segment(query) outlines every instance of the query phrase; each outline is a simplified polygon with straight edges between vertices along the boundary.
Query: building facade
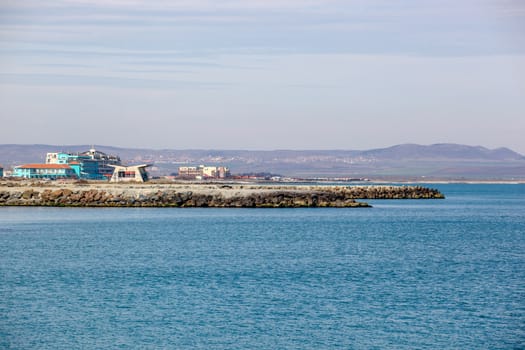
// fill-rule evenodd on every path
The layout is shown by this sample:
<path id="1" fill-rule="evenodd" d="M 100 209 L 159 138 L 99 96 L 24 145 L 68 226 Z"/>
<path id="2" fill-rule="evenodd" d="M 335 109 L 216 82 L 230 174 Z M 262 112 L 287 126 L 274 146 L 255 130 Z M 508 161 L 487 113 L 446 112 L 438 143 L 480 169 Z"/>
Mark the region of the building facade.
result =
<path id="1" fill-rule="evenodd" d="M 209 166 L 202 165 L 198 166 L 187 166 L 179 167 L 178 172 L 178 177 L 185 179 L 222 179 L 227 178 L 231 176 L 229 168 L 222 166 Z"/>
<path id="2" fill-rule="evenodd" d="M 181 178 L 194 179 L 198 178 L 202 178 L 202 173 L 199 167 L 191 166 L 185 166 L 183 167 L 179 167 L 178 172 L 178 177 Z"/>
<path id="3" fill-rule="evenodd" d="M 121 160 L 119 156 L 114 155 L 110 155 L 103 152 L 96 150 L 94 147 L 89 150 L 85 152 L 79 153 L 80 156 L 85 156 L 89 157 L 92 161 L 96 162 L 98 167 L 98 173 L 107 178 L 111 178 L 113 174 L 114 170 L 113 165 L 121 165 Z"/>
<path id="4" fill-rule="evenodd" d="M 110 180 L 112 182 L 144 182 L 148 180 L 148 176 L 146 168 L 152 165 L 146 164 L 131 166 L 126 166 L 114 165 L 112 166 L 114 170 Z"/>
<path id="5" fill-rule="evenodd" d="M 13 176 L 18 177 L 34 179 L 55 179 L 74 178 L 78 178 L 76 173 L 69 165 L 65 164 L 27 164 L 23 165 L 14 167 Z"/>

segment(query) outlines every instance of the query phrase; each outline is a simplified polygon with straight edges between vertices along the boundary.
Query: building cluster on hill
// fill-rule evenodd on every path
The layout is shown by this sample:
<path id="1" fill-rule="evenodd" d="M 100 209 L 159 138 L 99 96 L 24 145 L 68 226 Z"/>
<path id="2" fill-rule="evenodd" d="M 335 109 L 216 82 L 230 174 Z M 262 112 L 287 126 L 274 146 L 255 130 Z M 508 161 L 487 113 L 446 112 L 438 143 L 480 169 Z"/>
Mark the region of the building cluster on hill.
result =
<path id="1" fill-rule="evenodd" d="M 210 166 L 200 165 L 198 166 L 185 166 L 179 167 L 178 172 L 178 177 L 184 179 L 195 179 L 199 180 L 204 179 L 223 179 L 228 178 L 231 176 L 229 168 L 222 166 Z"/>
<path id="2" fill-rule="evenodd" d="M 46 162 L 42 164 L 38 163 L 26 164 L 14 167 L 12 176 L 17 177 L 35 179 L 64 179 L 109 180 L 113 182 L 121 182 L 126 181 L 143 182 L 148 180 L 148 175 L 145 168 L 151 165 L 147 164 L 128 166 L 122 166 L 120 157 L 113 155 L 109 155 L 92 148 L 85 152 L 74 153 L 60 152 L 47 153 L 46 158 Z"/>

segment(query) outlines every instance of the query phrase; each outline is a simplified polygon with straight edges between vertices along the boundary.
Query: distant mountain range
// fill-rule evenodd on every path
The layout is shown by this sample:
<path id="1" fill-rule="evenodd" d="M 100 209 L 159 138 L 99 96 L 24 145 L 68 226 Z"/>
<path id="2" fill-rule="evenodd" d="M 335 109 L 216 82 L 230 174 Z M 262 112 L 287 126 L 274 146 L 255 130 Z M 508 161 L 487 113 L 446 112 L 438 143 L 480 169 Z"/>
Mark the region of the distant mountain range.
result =
<path id="1" fill-rule="evenodd" d="M 257 173 L 261 172 L 300 177 L 358 177 L 392 179 L 418 179 L 422 177 L 433 179 L 525 179 L 525 157 L 507 148 L 488 149 L 484 147 L 445 143 L 430 145 L 403 144 L 385 148 L 366 150 L 284 150 L 262 151 L 224 150 L 160 150 L 123 148 L 95 145 L 95 148 L 106 153 L 119 155 L 124 163 L 153 163 L 152 175 L 167 175 L 176 171 L 180 165 L 225 165 L 230 167 L 232 173 Z M 25 145 L 5 144 L 0 146 L 0 162 L 6 170 L 15 165 L 38 162 L 44 162 L 46 152 L 76 152 L 88 150 L 91 145 Z"/>
<path id="2" fill-rule="evenodd" d="M 471 146 L 455 144 L 436 144 L 427 146 L 414 144 L 403 144 L 381 149 L 375 149 L 361 152 L 361 155 L 372 157 L 376 159 L 389 160 L 461 160 L 502 161 L 525 160 L 524 156 L 506 148 L 489 149 L 479 146 Z"/>

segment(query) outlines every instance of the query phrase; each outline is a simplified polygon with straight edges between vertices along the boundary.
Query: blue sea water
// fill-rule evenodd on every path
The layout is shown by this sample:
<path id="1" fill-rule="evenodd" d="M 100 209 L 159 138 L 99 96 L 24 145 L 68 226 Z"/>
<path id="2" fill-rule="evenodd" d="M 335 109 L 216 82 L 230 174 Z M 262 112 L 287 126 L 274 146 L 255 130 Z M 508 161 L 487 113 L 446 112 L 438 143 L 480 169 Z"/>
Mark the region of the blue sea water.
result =
<path id="1" fill-rule="evenodd" d="M 525 349 L 525 185 L 435 185 L 448 197 L 444 200 L 405 200 L 369 201 L 375 208 L 345 209 L 266 209 L 0 208 L 0 349 L 110 349 L 114 348 L 171 349 Z"/>

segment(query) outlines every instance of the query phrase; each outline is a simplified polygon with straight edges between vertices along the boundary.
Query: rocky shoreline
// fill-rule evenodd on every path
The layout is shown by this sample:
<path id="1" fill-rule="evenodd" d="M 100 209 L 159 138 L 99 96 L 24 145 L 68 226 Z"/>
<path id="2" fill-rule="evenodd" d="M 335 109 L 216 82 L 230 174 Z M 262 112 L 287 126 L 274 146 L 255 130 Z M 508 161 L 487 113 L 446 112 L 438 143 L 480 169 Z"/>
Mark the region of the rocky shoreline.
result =
<path id="1" fill-rule="evenodd" d="M 66 207 L 216 207 L 239 208 L 287 208 L 310 207 L 336 207 L 340 208 L 357 207 L 371 207 L 367 203 L 355 201 L 357 199 L 422 199 L 445 198 L 438 190 L 417 186 L 290 186 L 222 184 L 179 185 L 173 184 L 133 184 L 119 185 L 104 183 L 83 184 L 73 183 L 21 183 L 5 182 L 0 184 L 0 206 L 43 206 Z"/>

